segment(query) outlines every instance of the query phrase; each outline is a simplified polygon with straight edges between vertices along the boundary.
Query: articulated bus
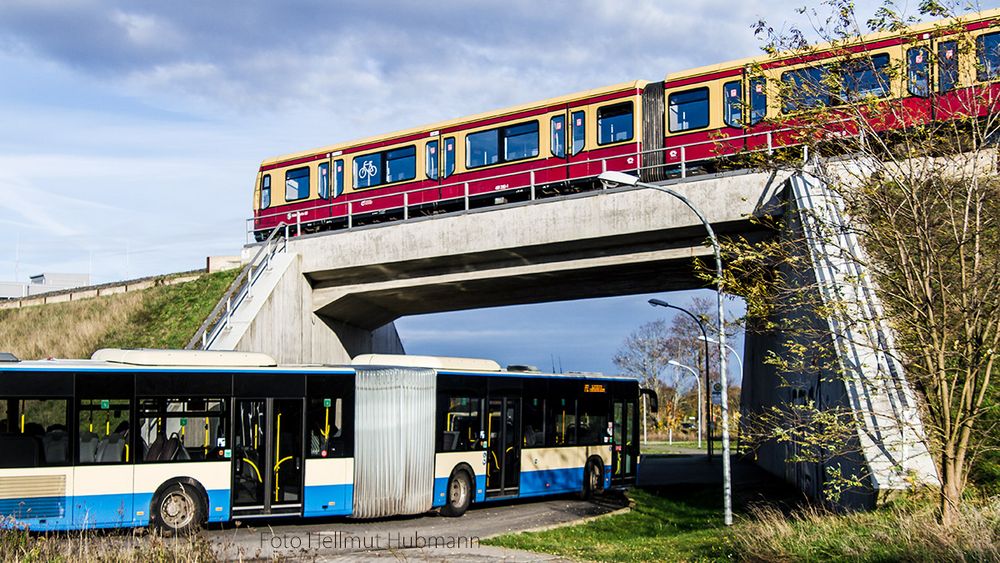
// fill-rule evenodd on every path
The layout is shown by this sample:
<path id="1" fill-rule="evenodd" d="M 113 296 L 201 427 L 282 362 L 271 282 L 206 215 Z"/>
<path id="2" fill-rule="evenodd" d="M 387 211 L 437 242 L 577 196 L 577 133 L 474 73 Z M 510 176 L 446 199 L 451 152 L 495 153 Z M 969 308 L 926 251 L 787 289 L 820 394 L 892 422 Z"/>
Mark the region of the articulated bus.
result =
<path id="1" fill-rule="evenodd" d="M 460 516 L 473 503 L 574 492 L 587 494 L 635 483 L 638 458 L 638 401 L 641 391 L 635 379 L 587 374 L 562 375 L 503 370 L 492 360 L 378 355 L 359 356 L 350 366 L 279 366 L 267 355 L 229 351 L 100 350 L 89 360 L 20 361 L 8 354 L 0 354 L 0 515 L 4 527 L 23 527 L 34 531 L 151 526 L 173 533 L 189 532 L 204 523 L 280 516 L 377 518 L 439 510 L 447 516 Z"/>

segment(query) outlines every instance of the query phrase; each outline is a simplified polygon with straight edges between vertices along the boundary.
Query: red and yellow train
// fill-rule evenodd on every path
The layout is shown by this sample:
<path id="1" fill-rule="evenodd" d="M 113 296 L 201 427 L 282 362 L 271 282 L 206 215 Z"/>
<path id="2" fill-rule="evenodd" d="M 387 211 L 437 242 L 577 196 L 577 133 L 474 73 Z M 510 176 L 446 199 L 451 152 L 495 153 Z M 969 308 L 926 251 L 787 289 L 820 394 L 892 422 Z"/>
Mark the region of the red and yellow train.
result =
<path id="1" fill-rule="evenodd" d="M 912 121 L 946 119 L 958 111 L 969 92 L 998 94 L 1000 75 L 1000 10 L 989 10 L 952 22 L 935 22 L 911 27 L 902 32 L 870 34 L 851 44 L 815 46 L 808 55 L 762 56 L 668 74 L 663 82 L 634 81 L 378 136 L 264 160 L 255 179 L 252 232 L 261 241 L 281 222 L 296 226 L 292 233 L 304 233 L 533 199 L 599 187 L 596 176 L 607 170 L 634 172 L 649 182 L 710 168 L 713 158 L 742 151 L 771 149 L 794 142 L 775 123 L 811 108 L 873 97 L 903 104 Z M 843 91 L 834 93 L 821 86 L 828 71 L 837 68 Z"/>

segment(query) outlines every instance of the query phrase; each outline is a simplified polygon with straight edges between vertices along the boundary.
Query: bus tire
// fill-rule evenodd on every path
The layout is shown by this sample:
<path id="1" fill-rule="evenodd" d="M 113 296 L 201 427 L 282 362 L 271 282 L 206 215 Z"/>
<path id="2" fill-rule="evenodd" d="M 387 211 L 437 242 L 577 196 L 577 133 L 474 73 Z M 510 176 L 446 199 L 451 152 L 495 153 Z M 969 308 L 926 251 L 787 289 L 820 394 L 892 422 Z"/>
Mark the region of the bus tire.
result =
<path id="1" fill-rule="evenodd" d="M 196 487 L 182 483 L 172 483 L 157 495 L 153 503 L 151 513 L 153 524 L 160 532 L 166 535 L 186 535 L 198 531 L 205 519 L 205 507 L 201 495 Z"/>
<path id="2" fill-rule="evenodd" d="M 582 489 L 580 495 L 582 499 L 591 499 L 597 494 L 603 491 L 604 478 L 603 473 L 603 464 L 592 458 L 587 463 L 584 470 Z"/>
<path id="3" fill-rule="evenodd" d="M 462 469 L 455 470 L 449 479 L 446 492 L 446 503 L 441 510 L 441 514 L 448 517 L 459 517 L 463 515 L 471 504 L 474 489 L 472 480 L 468 472 Z"/>

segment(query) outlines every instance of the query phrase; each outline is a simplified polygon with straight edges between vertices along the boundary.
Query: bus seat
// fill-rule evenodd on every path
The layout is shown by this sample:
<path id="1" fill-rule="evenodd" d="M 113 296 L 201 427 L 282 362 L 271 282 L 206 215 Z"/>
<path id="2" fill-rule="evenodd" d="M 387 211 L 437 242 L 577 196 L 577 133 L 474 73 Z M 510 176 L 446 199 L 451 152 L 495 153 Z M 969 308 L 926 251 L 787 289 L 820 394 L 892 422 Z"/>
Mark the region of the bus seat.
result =
<path id="1" fill-rule="evenodd" d="M 80 436 L 80 459 L 81 463 L 92 463 L 96 461 L 96 454 L 99 442 L 98 434 L 88 431 L 81 431 Z"/>
<path id="2" fill-rule="evenodd" d="M 158 458 L 158 461 L 170 461 L 175 459 L 179 445 L 179 439 L 176 433 L 166 440 Z"/>
<path id="3" fill-rule="evenodd" d="M 531 425 L 525 425 L 525 446 L 530 447 L 534 447 L 540 445 L 540 433 L 535 431 Z"/>
<path id="4" fill-rule="evenodd" d="M 102 439 L 101 439 L 98 445 L 95 457 L 95 461 L 99 463 L 115 463 L 123 461 L 124 449 L 125 443 L 124 438 L 120 435 L 114 433 Z"/>
<path id="5" fill-rule="evenodd" d="M 69 435 L 65 430 L 57 429 L 48 431 L 43 437 L 42 441 L 44 449 L 45 460 L 47 464 L 53 464 L 66 463 L 68 460 L 69 444 Z"/>
<path id="6" fill-rule="evenodd" d="M 144 454 L 147 461 L 159 461 L 162 455 L 166 440 L 164 436 L 160 433 L 149 447 L 148 451 Z"/>
<path id="7" fill-rule="evenodd" d="M 41 444 L 35 437 L 21 434 L 0 434 L 0 468 L 35 467 L 42 465 Z"/>
<path id="8" fill-rule="evenodd" d="M 456 431 L 451 432 L 444 432 L 443 439 L 443 450 L 448 451 L 454 451 L 457 449 L 458 443 L 460 436 L 460 432 Z"/>

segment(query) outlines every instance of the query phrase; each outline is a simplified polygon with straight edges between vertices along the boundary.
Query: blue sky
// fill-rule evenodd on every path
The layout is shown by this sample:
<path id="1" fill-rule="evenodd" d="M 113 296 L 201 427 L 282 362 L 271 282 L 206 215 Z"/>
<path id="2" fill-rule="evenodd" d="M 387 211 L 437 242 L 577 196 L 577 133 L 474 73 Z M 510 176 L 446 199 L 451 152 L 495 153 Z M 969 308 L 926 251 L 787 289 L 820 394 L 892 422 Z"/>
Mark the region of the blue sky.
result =
<path id="1" fill-rule="evenodd" d="M 236 254 L 244 241 L 245 221 L 251 212 L 251 186 L 258 162 L 270 156 L 599 86 L 637 79 L 661 79 L 667 72 L 756 54 L 760 48 L 750 26 L 763 16 L 777 28 L 808 21 L 794 12 L 802 0 L 708 0 L 697 2 L 597 0 L 566 2 L 444 0 L 439 2 L 370 1 L 351 4 L 314 1 L 131 2 L 119 0 L 5 0 L 0 7 L 0 125 L 0 281 L 47 271 L 90 272 L 96 282 L 203 267 L 206 254 Z M 656 313 L 639 299 L 551 305 L 505 311 L 528 329 L 556 312 L 577 328 L 586 324 L 607 328 L 572 337 L 572 347 L 563 347 L 571 333 L 545 333 L 551 345 L 525 359 L 514 353 L 516 337 L 498 338 L 494 354 L 547 365 L 538 359 L 562 355 L 564 369 L 609 369 L 605 343 L 621 342 L 628 330 Z M 459 337 L 433 336 L 459 319 L 464 327 L 489 327 L 495 310 L 407 319 L 400 325 L 411 351 L 481 352 L 461 345 Z M 859 2 L 861 14 L 867 15 L 873 2 Z"/>

